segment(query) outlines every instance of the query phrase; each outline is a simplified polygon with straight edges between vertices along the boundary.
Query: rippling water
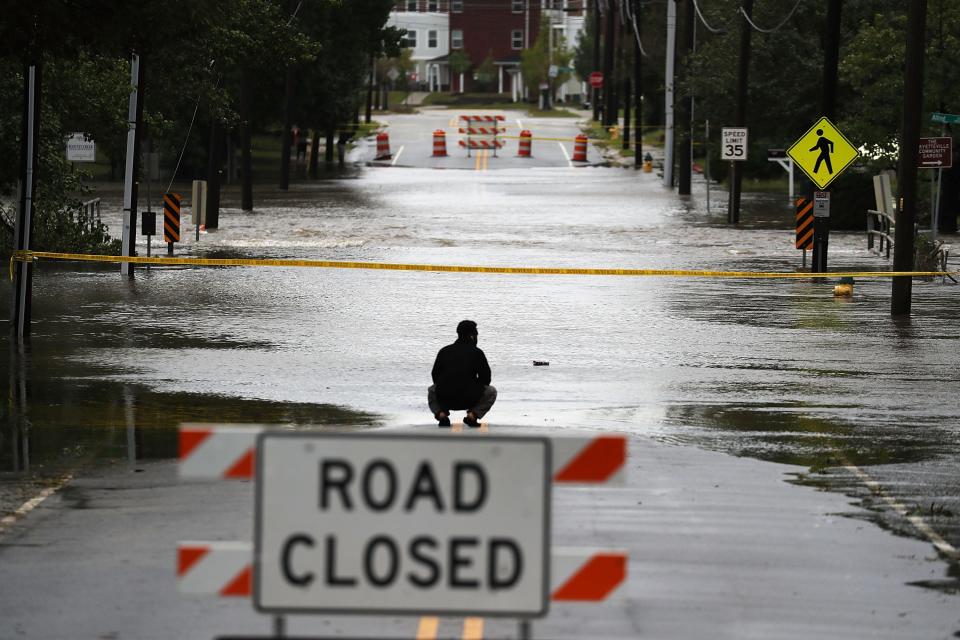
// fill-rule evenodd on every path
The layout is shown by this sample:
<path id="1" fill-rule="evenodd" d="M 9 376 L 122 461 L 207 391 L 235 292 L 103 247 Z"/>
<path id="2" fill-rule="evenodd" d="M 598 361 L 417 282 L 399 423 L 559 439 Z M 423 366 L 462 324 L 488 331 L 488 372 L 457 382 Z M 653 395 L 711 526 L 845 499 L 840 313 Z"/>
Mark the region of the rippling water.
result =
<path id="1" fill-rule="evenodd" d="M 279 268 L 142 268 L 133 282 L 122 281 L 114 268 L 42 264 L 35 280 L 34 336 L 30 375 L 35 394 L 60 399 L 62 409 L 32 423 L 35 430 L 68 428 L 93 405 L 125 406 L 119 391 L 133 389 L 155 426 L 173 426 L 182 419 L 247 416 L 270 421 L 370 421 L 370 413 L 389 423 L 427 423 L 425 392 L 435 351 L 454 338 L 454 326 L 464 317 L 477 321 L 500 395 L 491 422 L 621 430 L 821 468 L 843 459 L 866 463 L 915 461 L 957 454 L 960 430 L 956 401 L 958 365 L 957 286 L 931 281 L 916 281 L 913 321 L 895 324 L 889 317 L 890 280 L 861 280 L 852 299 L 835 299 L 832 281 L 491 275 Z M 479 172 L 402 169 L 367 170 L 354 179 L 298 184 L 288 193 L 262 188 L 255 213 L 240 212 L 228 191 L 220 229 L 205 234 L 197 245 L 188 223 L 177 254 L 307 258 L 454 264 L 794 271 L 800 267 L 801 253 L 793 248 L 792 211 L 782 195 L 749 198 L 740 228 L 726 226 L 724 208 L 704 211 L 702 194 L 685 203 L 650 177 L 614 168 Z M 867 253 L 863 233 L 833 233 L 830 246 L 831 269 L 886 269 L 885 260 Z M 118 420 L 122 412 L 93 411 L 86 423 Z M 107 194 L 108 219 L 116 225 L 117 194 Z M 532 367 L 533 360 L 549 360 L 549 367 Z"/>

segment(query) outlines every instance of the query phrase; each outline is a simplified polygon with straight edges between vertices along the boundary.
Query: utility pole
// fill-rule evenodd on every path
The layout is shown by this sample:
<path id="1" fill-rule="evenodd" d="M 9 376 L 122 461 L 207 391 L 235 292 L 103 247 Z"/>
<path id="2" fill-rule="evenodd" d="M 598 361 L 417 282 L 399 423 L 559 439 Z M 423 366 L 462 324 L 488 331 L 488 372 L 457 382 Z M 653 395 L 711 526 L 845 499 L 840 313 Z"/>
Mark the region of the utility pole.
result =
<path id="1" fill-rule="evenodd" d="M 131 89 L 128 108 L 128 131 L 126 152 L 121 256 L 134 256 L 136 232 L 139 177 L 141 130 L 140 124 L 142 120 L 143 102 L 143 93 L 142 80 L 143 74 L 141 57 L 134 51 L 131 57 Z M 121 266 L 121 275 L 133 278 L 134 270 L 132 263 L 123 262 Z"/>
<path id="2" fill-rule="evenodd" d="M 628 23 L 625 15 L 622 23 L 621 30 L 619 47 L 620 71 L 623 77 L 622 94 L 622 101 L 624 112 L 624 124 L 622 132 L 622 149 L 627 151 L 630 147 L 631 115 L 631 78 L 628 70 L 629 54 L 628 42 L 629 44 L 632 26 Z"/>
<path id="3" fill-rule="evenodd" d="M 603 73 L 604 83 L 604 103 L 603 124 L 606 128 L 617 123 L 616 103 L 614 99 L 613 78 L 615 44 L 616 12 L 610 3 L 605 12 L 604 65 Z"/>
<path id="4" fill-rule="evenodd" d="M 592 0 L 593 30 L 593 71 L 598 71 L 600 67 L 600 46 L 601 42 L 600 29 L 600 14 L 599 5 L 601 0 Z M 591 103 L 593 110 L 593 121 L 600 121 L 600 88 L 591 87 Z"/>
<path id="5" fill-rule="evenodd" d="M 746 111 L 748 95 L 750 54 L 752 27 L 744 19 L 741 23 L 741 30 L 738 77 L 736 98 L 737 102 L 734 127 L 746 127 Z M 740 212 L 742 181 L 742 162 L 733 162 L 730 175 L 731 185 L 731 192 L 728 207 L 728 223 L 738 224 L 740 220 Z M 743 0 L 742 9 L 747 17 L 752 17 L 753 0 Z"/>
<path id="6" fill-rule="evenodd" d="M 927 0 L 912 0 L 908 5 L 907 38 L 904 71 L 904 103 L 901 138 L 899 148 L 900 161 L 899 178 L 902 206 L 897 209 L 896 217 L 893 271 L 912 271 L 914 267 L 914 225 L 916 217 L 917 193 L 917 162 L 923 95 L 924 51 L 924 41 L 926 22 Z M 895 276 L 892 284 L 891 313 L 892 317 L 909 317 L 911 310 L 912 278 L 908 276 Z"/>
<path id="7" fill-rule="evenodd" d="M 221 178 L 223 143 L 222 128 L 215 113 L 211 114 L 210 135 L 209 142 L 207 176 L 207 202 L 205 214 L 206 229 L 218 229 L 219 217 L 219 211 L 221 196 Z"/>
<path id="8" fill-rule="evenodd" d="M 691 70 L 691 57 L 693 52 L 695 19 L 694 13 L 693 0 L 683 0 L 684 21 L 683 25 L 682 56 L 683 78 L 688 81 L 687 94 L 681 99 L 679 113 L 680 130 L 678 191 L 679 195 L 690 195 L 692 178 L 692 130 L 693 94 L 689 87 L 689 81 L 692 75 Z"/>
<path id="9" fill-rule="evenodd" d="M 667 30 L 665 59 L 666 57 L 665 80 L 665 131 L 663 177 L 663 185 L 670 189 L 673 185 L 674 147 L 674 93 L 675 71 L 676 37 L 676 0 L 667 0 L 667 15 L 666 24 Z"/>
<path id="10" fill-rule="evenodd" d="M 633 4 L 633 14 L 636 21 L 636 30 L 634 34 L 634 84 L 635 118 L 634 135 L 635 169 L 640 169 L 643 161 L 642 157 L 643 115 L 642 111 L 643 97 L 642 68 L 642 53 L 640 45 L 639 36 L 641 21 L 641 0 L 631 0 Z"/>
<path id="11" fill-rule="evenodd" d="M 824 36 L 824 57 L 823 80 L 821 103 L 821 112 L 824 117 L 833 120 L 836 114 L 836 97 L 837 89 L 842 0 L 828 0 L 826 19 L 826 28 Z"/>
<path id="12" fill-rule="evenodd" d="M 40 121 L 42 57 L 34 51 L 31 61 L 24 67 L 24 94 L 21 141 L 18 209 L 14 232 L 14 250 L 29 251 L 31 246 L 35 197 L 36 192 Z M 32 300 L 32 263 L 25 260 L 17 260 L 15 264 L 12 322 L 17 342 L 22 344 L 29 338 Z"/>

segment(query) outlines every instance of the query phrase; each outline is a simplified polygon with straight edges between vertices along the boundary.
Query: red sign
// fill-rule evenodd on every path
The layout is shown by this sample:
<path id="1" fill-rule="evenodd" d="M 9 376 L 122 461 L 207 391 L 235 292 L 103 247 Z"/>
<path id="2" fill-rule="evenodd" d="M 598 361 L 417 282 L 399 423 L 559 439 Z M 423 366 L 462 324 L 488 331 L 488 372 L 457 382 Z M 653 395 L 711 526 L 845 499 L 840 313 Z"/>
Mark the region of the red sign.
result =
<path id="1" fill-rule="evenodd" d="M 603 73 L 598 71 L 593 71 L 589 76 L 589 82 L 591 87 L 598 89 L 603 87 Z"/>
<path id="2" fill-rule="evenodd" d="M 952 137 L 932 137 L 930 138 L 921 138 L 919 143 L 918 164 L 919 168 L 952 168 Z"/>

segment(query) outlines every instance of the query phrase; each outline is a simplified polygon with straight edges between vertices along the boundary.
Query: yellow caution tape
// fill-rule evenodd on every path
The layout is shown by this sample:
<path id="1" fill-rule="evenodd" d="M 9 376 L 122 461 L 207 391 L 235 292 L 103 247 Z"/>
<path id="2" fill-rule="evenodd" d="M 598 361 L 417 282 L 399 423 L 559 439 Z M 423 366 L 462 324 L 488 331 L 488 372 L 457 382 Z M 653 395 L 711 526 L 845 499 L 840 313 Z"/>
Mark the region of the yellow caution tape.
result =
<path id="1" fill-rule="evenodd" d="M 532 140 L 566 142 L 577 142 L 576 138 L 541 137 L 533 137 L 527 138 L 519 136 L 505 135 L 499 135 L 498 138 L 513 139 L 519 139 L 523 138 Z M 601 142 L 604 140 L 594 139 L 587 139 L 587 142 L 594 143 Z"/>
<path id="2" fill-rule="evenodd" d="M 820 274 L 805 272 L 768 272 L 656 269 L 530 267 L 451 265 L 413 264 L 293 259 L 259 259 L 120 256 L 29 251 L 16 251 L 11 257 L 11 278 L 14 261 L 51 260 L 162 265 L 281 267 L 295 267 L 435 272 L 537 275 L 630 276 L 727 278 L 774 279 L 805 279 L 813 277 L 843 277 L 866 278 L 960 276 L 960 272 L 932 271 L 913 271 L 833 272 Z"/>

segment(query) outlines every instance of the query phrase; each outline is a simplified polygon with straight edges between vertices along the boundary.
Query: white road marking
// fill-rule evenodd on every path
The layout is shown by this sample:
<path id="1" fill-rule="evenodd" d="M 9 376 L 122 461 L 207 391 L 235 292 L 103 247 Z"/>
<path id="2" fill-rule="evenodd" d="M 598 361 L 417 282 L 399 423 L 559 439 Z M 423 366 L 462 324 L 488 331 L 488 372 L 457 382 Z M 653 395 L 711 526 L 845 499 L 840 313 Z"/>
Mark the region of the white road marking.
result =
<path id="1" fill-rule="evenodd" d="M 401 145 L 398 150 L 391 162 L 391 166 L 394 166 L 402 153 L 405 147 Z"/>
<path id="2" fill-rule="evenodd" d="M 864 471 L 855 465 L 849 463 L 844 468 L 857 476 L 872 493 L 881 498 L 897 513 L 908 521 L 922 534 L 943 554 L 955 560 L 960 559 L 960 552 L 935 531 L 919 515 L 911 515 L 905 505 L 887 493 L 878 482 L 874 480 Z"/>
<path id="3" fill-rule="evenodd" d="M 572 162 L 571 158 L 569 154 L 566 150 L 562 142 L 557 142 L 561 149 L 568 163 L 569 167 L 573 168 L 574 166 Z"/>
<path id="4" fill-rule="evenodd" d="M 61 479 L 56 485 L 43 489 L 34 497 L 24 503 L 11 514 L 0 519 L 0 535 L 8 531 L 11 526 L 19 519 L 23 517 L 38 506 L 45 500 L 52 495 L 66 484 L 72 480 L 72 475 L 68 475 Z"/>
<path id="5" fill-rule="evenodd" d="M 519 119 L 516 120 L 516 121 L 520 129 L 523 130 L 523 124 L 521 120 Z"/>

